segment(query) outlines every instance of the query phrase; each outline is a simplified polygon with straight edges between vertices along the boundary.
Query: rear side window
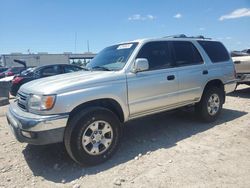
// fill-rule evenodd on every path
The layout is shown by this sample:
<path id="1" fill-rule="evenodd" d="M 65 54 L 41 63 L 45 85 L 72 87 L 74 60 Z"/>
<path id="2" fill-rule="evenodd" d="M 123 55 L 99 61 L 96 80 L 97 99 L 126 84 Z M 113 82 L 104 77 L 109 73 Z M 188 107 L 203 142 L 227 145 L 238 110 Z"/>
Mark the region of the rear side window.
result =
<path id="1" fill-rule="evenodd" d="M 17 74 L 23 71 L 24 70 L 26 69 L 23 67 L 15 67 L 11 69 L 11 73 L 12 72 L 15 74 Z"/>
<path id="2" fill-rule="evenodd" d="M 44 68 L 41 72 L 41 76 L 44 77 L 56 75 L 61 73 L 60 67 L 58 66 L 51 66 Z"/>
<path id="3" fill-rule="evenodd" d="M 173 41 L 173 47 L 175 56 L 175 60 L 176 66 L 184 66 L 191 65 L 202 64 L 203 62 L 202 58 L 200 54 L 196 48 L 191 42 L 185 41 Z"/>
<path id="4" fill-rule="evenodd" d="M 67 73 L 79 71 L 82 69 L 80 67 L 72 66 L 64 66 L 64 72 Z"/>
<path id="5" fill-rule="evenodd" d="M 229 59 L 229 54 L 228 52 L 222 43 L 213 41 L 198 41 L 198 42 L 203 48 L 208 55 L 210 59 L 213 63 L 223 62 L 224 61 L 228 61 Z"/>
<path id="6" fill-rule="evenodd" d="M 149 64 L 149 70 L 153 70 L 162 69 L 168 68 L 173 66 L 173 61 L 171 53 L 169 49 L 169 42 L 149 42 L 151 43 L 147 43 L 142 47 L 137 56 L 137 58 L 145 58 L 148 60 Z"/>

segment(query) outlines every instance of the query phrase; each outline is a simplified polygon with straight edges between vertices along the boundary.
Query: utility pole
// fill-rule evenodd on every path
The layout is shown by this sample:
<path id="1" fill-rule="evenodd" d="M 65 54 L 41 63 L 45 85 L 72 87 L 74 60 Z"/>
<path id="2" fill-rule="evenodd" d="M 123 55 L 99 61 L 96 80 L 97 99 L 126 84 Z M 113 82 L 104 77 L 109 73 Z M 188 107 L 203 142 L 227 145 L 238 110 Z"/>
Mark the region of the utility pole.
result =
<path id="1" fill-rule="evenodd" d="M 77 41 L 77 32 L 75 32 L 75 47 L 74 51 L 76 54 L 76 47 L 77 43 L 76 45 Z"/>
<path id="2" fill-rule="evenodd" d="M 89 40 L 87 40 L 87 48 L 88 52 L 90 52 L 89 47 Z"/>

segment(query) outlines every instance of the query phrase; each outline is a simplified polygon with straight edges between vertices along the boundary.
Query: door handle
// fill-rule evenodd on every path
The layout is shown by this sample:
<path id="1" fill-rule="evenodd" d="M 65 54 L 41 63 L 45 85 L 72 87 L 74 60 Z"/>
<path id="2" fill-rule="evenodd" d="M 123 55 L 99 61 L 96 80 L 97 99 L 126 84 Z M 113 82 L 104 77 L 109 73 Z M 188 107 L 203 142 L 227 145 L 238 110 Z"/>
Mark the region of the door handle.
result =
<path id="1" fill-rule="evenodd" d="M 205 75 L 209 74 L 208 73 L 208 70 L 203 70 L 202 74 Z"/>
<path id="2" fill-rule="evenodd" d="M 167 80 L 174 80 L 175 78 L 175 76 L 173 75 L 169 75 L 168 77 L 167 75 Z"/>
<path id="3" fill-rule="evenodd" d="M 234 64 L 240 64 L 242 62 L 240 61 L 234 61 Z"/>

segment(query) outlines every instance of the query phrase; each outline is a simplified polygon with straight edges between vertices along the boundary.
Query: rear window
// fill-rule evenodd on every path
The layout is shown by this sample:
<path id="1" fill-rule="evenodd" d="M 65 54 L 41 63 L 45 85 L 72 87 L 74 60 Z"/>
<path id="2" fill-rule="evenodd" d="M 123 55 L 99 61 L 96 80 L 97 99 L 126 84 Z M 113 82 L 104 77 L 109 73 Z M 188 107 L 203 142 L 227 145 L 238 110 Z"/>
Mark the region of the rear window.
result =
<path id="1" fill-rule="evenodd" d="M 229 54 L 228 52 L 222 43 L 213 41 L 198 41 L 198 42 L 203 48 L 208 55 L 210 59 L 213 63 L 223 62 L 224 61 L 228 61 L 229 59 Z"/>

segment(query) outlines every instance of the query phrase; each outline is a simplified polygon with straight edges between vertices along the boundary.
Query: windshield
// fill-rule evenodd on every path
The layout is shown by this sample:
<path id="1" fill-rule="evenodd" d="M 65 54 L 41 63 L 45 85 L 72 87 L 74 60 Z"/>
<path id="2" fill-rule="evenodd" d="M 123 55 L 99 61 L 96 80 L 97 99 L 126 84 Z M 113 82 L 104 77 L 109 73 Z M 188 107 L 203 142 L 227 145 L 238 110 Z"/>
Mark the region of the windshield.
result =
<path id="1" fill-rule="evenodd" d="M 136 47 L 138 43 L 124 43 L 126 44 L 121 44 L 108 47 L 101 51 L 86 67 L 90 70 L 96 70 L 113 71 L 120 70 L 124 67 L 126 63 L 133 51 Z"/>
<path id="2" fill-rule="evenodd" d="M 36 68 L 28 68 L 28 69 L 21 72 L 21 75 L 24 76 L 28 76 L 32 75 L 35 69 Z"/>

